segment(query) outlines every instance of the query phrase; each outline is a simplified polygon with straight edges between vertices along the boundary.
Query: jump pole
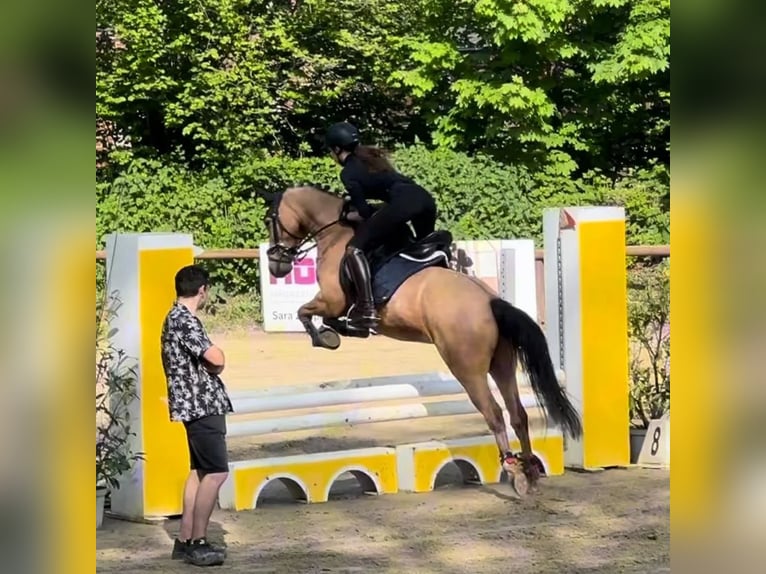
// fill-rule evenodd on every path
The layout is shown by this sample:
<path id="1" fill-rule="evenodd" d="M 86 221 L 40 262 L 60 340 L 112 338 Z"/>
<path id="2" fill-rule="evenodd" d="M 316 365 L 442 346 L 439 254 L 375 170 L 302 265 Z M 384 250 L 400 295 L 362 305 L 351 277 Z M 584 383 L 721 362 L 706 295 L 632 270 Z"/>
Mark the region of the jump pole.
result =
<path id="1" fill-rule="evenodd" d="M 121 304 L 109 327 L 118 329 L 112 342 L 133 360 L 137 370 L 137 391 L 139 398 L 131 404 L 132 451 L 143 453 L 144 460 L 137 462 L 132 472 L 120 480 L 120 488 L 111 493 L 111 513 L 129 519 L 148 519 L 181 514 L 184 482 L 189 472 L 189 462 L 183 425 L 169 421 L 167 390 L 161 359 L 160 339 L 163 320 L 175 300 L 174 277 L 179 268 L 194 263 L 193 235 L 169 233 L 143 233 L 138 234 L 110 234 L 106 239 L 107 296 L 116 292 Z"/>
<path id="2" fill-rule="evenodd" d="M 583 436 L 578 441 L 566 440 L 565 463 L 567 467 L 594 470 L 615 466 L 628 466 L 630 462 L 627 290 L 625 210 L 619 207 L 572 207 L 544 209 L 544 230 L 546 314 L 546 334 L 554 364 L 566 372 L 566 388 L 583 420 Z"/>

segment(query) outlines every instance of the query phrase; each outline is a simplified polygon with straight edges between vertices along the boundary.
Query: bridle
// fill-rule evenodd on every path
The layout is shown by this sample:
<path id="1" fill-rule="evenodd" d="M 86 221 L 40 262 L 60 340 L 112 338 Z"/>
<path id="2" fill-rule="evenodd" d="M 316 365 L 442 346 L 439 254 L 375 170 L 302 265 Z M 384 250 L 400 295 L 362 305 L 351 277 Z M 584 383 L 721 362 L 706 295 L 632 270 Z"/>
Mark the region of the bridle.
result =
<path id="1" fill-rule="evenodd" d="M 291 232 L 281 221 L 279 217 L 279 209 L 283 193 L 278 193 L 273 196 L 265 218 L 269 227 L 270 233 L 275 243 L 267 251 L 269 260 L 284 263 L 293 263 L 300 262 L 313 249 L 313 245 L 305 246 L 327 229 L 342 222 L 345 218 L 346 204 L 337 219 L 324 225 L 315 230 L 311 231 L 305 236 L 301 237 Z M 298 241 L 298 245 L 288 246 L 281 242 L 282 233 Z"/>

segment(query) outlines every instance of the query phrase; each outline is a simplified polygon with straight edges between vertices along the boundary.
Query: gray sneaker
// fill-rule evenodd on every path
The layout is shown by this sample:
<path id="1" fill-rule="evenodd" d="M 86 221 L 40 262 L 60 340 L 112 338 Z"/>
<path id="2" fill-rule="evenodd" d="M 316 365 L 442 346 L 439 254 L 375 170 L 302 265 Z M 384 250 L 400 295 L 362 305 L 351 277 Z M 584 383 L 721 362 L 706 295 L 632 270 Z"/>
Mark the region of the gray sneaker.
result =
<path id="1" fill-rule="evenodd" d="M 192 541 L 186 545 L 186 550 L 184 558 L 186 562 L 199 566 L 215 566 L 224 564 L 225 550 L 210 544 L 205 538 Z"/>
<path id="2" fill-rule="evenodd" d="M 174 560 L 184 559 L 187 553 L 189 543 L 176 538 L 174 541 L 174 545 L 171 558 Z M 213 543 L 209 543 L 210 547 L 219 552 L 223 553 L 224 557 L 228 556 L 226 546 L 221 546 Z"/>
<path id="3" fill-rule="evenodd" d="M 171 559 L 176 560 L 182 559 L 186 556 L 187 543 L 177 538 L 174 540 L 174 544 Z"/>

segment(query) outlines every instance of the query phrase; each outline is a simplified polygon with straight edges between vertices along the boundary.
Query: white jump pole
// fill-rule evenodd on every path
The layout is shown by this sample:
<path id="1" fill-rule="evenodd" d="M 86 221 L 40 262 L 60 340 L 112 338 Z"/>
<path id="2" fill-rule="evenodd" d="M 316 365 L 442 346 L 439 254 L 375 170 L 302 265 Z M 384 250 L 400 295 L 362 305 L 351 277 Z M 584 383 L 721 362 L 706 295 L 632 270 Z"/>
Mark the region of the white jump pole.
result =
<path id="1" fill-rule="evenodd" d="M 250 414 L 309 408 L 315 408 L 391 400 L 404 400 L 413 398 L 460 394 L 465 396 L 464 387 L 455 379 L 445 379 L 439 381 L 431 380 L 409 383 L 393 383 L 386 385 L 328 390 L 319 390 L 294 394 L 250 395 L 244 392 L 230 394 L 235 414 Z M 490 389 L 498 393 L 495 381 L 489 381 Z"/>
<path id="2" fill-rule="evenodd" d="M 408 420 L 428 417 L 453 416 L 479 413 L 469 399 L 440 402 L 407 404 L 391 406 L 366 407 L 337 412 L 320 413 L 237 422 L 228 422 L 227 429 L 229 436 L 251 436 L 283 432 L 298 431 L 351 425 Z M 522 405 L 527 409 L 538 407 L 538 404 L 532 396 L 522 396 Z M 504 416 L 508 425 L 508 415 L 504 409 Z"/>

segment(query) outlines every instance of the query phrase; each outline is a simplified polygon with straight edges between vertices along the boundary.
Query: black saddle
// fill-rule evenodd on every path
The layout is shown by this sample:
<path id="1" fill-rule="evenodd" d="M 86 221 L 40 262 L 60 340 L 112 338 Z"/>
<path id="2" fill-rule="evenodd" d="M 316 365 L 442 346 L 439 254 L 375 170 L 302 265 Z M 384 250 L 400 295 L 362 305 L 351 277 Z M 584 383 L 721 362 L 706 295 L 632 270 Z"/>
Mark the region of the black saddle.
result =
<path id="1" fill-rule="evenodd" d="M 399 255 L 410 257 L 417 260 L 424 260 L 430 258 L 438 251 L 445 252 L 449 255 L 451 245 L 453 241 L 452 234 L 446 230 L 436 230 L 424 238 L 419 241 L 413 241 L 400 251 Z"/>

